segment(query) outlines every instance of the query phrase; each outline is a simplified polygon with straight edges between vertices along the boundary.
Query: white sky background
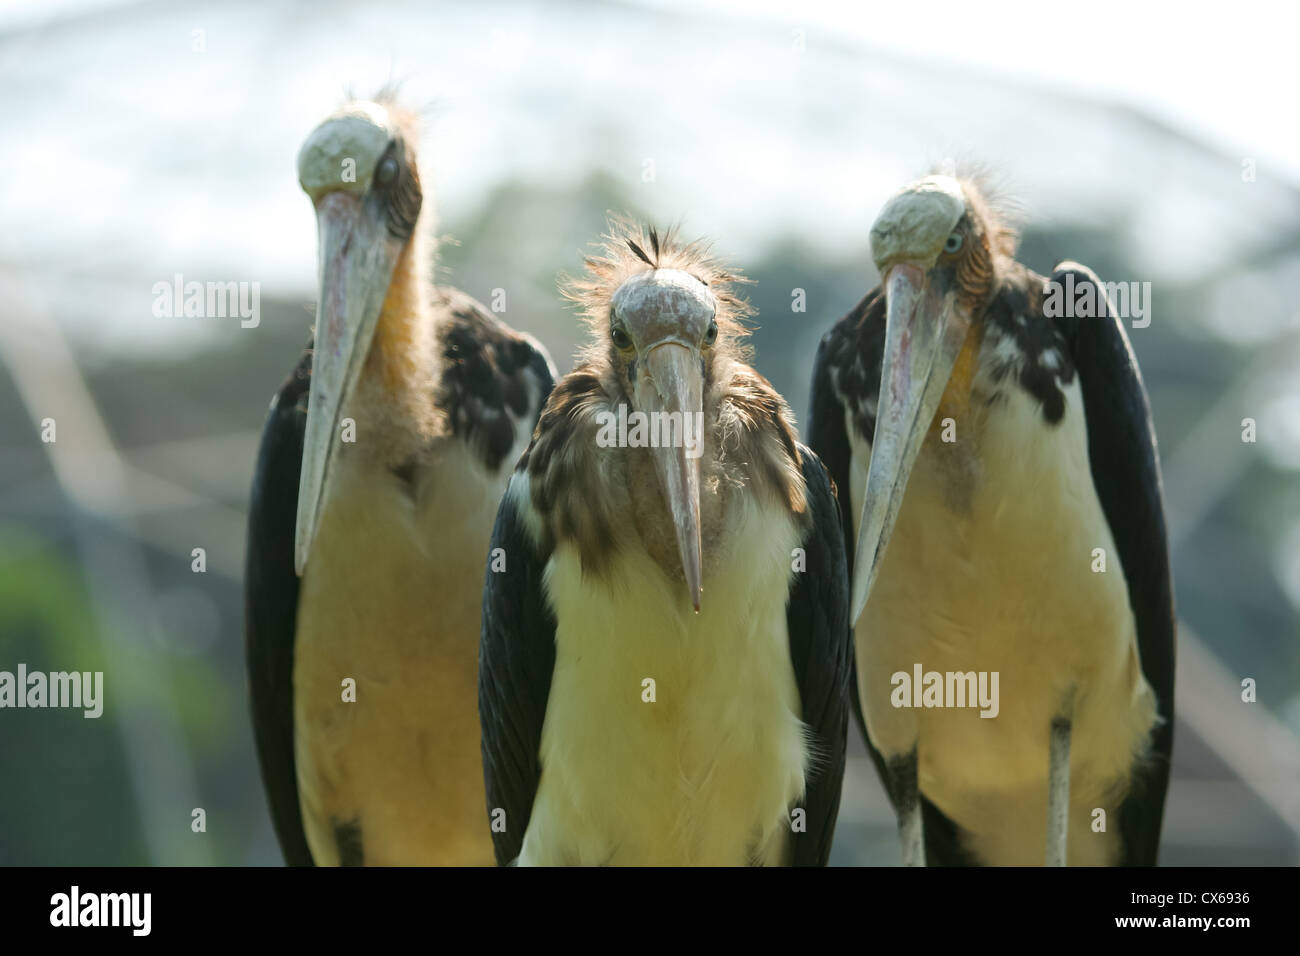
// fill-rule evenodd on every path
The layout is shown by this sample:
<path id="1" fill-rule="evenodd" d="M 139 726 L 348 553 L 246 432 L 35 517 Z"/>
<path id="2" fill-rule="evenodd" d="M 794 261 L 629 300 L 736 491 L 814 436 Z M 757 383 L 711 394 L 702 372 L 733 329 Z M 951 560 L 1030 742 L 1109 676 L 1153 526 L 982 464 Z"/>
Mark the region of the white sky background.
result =
<path id="1" fill-rule="evenodd" d="M 1116 0 L 1057 3 L 1026 0 L 992 3 L 952 0 L 888 3 L 867 0 L 638 0 L 643 6 L 720 12 L 789 23 L 791 30 L 810 24 L 826 27 L 876 50 L 964 65 L 1141 107 L 1231 150 L 1264 160 L 1300 183 L 1300 6 L 1283 2 L 1181 4 Z M 39 22 L 69 12 L 121 4 L 119 0 L 5 0 L 0 3 L 0 24 Z"/>
<path id="2" fill-rule="evenodd" d="M 202 326 L 149 321 L 152 282 L 173 277 L 260 280 L 264 294 L 312 295 L 316 222 L 294 179 L 299 143 L 349 86 L 364 93 L 397 76 L 412 103 L 435 103 L 421 156 L 445 224 L 476 214 L 493 188 L 511 178 L 542 186 L 572 184 L 592 166 L 606 171 L 658 222 L 681 220 L 687 233 L 712 235 L 726 255 L 742 263 L 782 237 L 833 256 L 862 248 L 870 219 L 891 190 L 950 154 L 993 162 L 1034 221 L 1125 222 L 1119 241 L 1142 277 L 1187 279 L 1295 228 L 1300 149 L 1291 16 L 1265 3 L 1201 16 L 1110 2 L 1071 5 L 905 4 L 699 0 L 492 2 L 164 0 L 0 0 L 0 157 L 0 261 L 31 276 L 85 343 L 118 350 L 194 348 L 204 337 Z M 1259 341 L 1300 320 L 1274 306 L 1246 313 L 1225 305 L 1209 318 L 1224 337 Z M 518 249 L 524 257 L 555 243 L 549 222 L 520 217 Z M 1190 137 L 1185 141 L 1111 106 L 1124 103 Z M 1247 155 L 1259 161 L 1259 185 L 1243 188 L 1238 165 Z M 646 157 L 658 163 L 654 185 L 640 181 Z M 806 54 L 792 53 L 795 30 L 806 31 Z M 205 31 L 205 52 L 190 50 L 194 29 Z M 101 307 L 86 316 L 87 286 Z"/>
<path id="3" fill-rule="evenodd" d="M 806 23 L 825 26 L 872 49 L 974 68 L 1141 108 L 1226 150 L 1255 158 L 1300 183 L 1300 5 L 1293 3 L 1181 3 L 1108 0 L 977 2 L 973 0 L 906 0 L 894 3 L 810 0 L 645 0 L 646 5 L 677 9 L 717 10 L 787 21 L 793 29 Z"/>

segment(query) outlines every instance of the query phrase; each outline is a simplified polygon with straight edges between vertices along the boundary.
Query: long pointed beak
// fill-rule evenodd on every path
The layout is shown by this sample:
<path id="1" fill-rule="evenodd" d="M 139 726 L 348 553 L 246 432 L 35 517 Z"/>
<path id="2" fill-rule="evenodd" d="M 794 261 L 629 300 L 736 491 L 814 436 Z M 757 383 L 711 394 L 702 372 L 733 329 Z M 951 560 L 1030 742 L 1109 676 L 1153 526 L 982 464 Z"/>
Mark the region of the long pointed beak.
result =
<path id="1" fill-rule="evenodd" d="M 319 292 L 311 380 L 298 501 L 295 542 L 295 568 L 300 577 L 305 568 L 317 527 L 322 503 L 327 497 L 330 468 L 339 443 L 340 414 L 360 375 L 396 261 L 396 252 L 380 224 L 373 222 L 357 196 L 337 191 L 321 198 L 317 205 L 319 249 Z"/>
<path id="2" fill-rule="evenodd" d="M 702 564 L 699 457 L 688 445 L 687 437 L 702 443 L 701 428 L 703 379 L 698 355 L 687 346 L 672 341 L 654 346 L 644 357 L 644 366 L 658 394 L 651 398 L 658 411 L 681 414 L 681 432 L 672 431 L 683 440 L 652 448 L 656 471 L 672 515 L 682 567 L 694 609 L 698 612 L 701 606 Z"/>
<path id="3" fill-rule="evenodd" d="M 955 294 L 937 289 L 916 265 L 900 263 L 886 273 L 887 323 L 880 396 L 856 546 L 852 598 L 852 621 L 855 626 L 870 595 L 896 519 L 910 474 L 961 350 L 970 324 L 969 316 L 956 305 Z"/>

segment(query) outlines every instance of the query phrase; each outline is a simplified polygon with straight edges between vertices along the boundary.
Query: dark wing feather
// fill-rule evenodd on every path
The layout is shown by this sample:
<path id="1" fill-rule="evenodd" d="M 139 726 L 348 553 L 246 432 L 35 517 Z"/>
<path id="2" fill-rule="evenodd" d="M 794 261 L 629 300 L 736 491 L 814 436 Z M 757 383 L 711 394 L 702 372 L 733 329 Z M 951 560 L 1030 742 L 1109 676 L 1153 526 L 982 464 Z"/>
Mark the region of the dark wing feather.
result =
<path id="1" fill-rule="evenodd" d="M 245 569 L 246 651 L 254 736 L 274 825 L 287 865 L 313 865 L 301 818 L 294 752 L 293 672 L 299 582 L 295 572 L 294 549 L 297 502 L 312 358 L 310 346 L 279 392 L 265 424 L 251 492 Z"/>
<path id="2" fill-rule="evenodd" d="M 791 658 L 800 695 L 803 721 L 809 732 L 813 755 L 802 804 L 806 814 L 806 831 L 795 833 L 793 865 L 825 865 L 829 857 L 840 800 L 845 761 L 850 678 L 852 669 L 852 636 L 848 625 L 849 603 L 848 577 L 840 510 L 824 466 L 810 450 L 801 446 L 802 468 L 811 522 L 802 544 L 806 561 L 804 571 L 795 574 L 787 608 L 787 624 Z"/>
<path id="3" fill-rule="evenodd" d="M 1160 471 L 1148 401 L 1138 366 L 1123 325 L 1112 313 L 1099 280 L 1091 271 L 1074 263 L 1061 263 L 1049 281 L 1062 284 L 1072 274 L 1076 296 L 1085 285 L 1092 284 L 1103 314 L 1094 318 L 1060 317 L 1054 319 L 1070 344 L 1083 395 L 1092 478 L 1123 567 L 1135 620 L 1142 671 L 1156 694 L 1161 723 L 1153 733 L 1150 756 L 1136 770 L 1132 790 L 1119 810 L 1125 865 L 1155 865 L 1172 749 L 1174 710 L 1175 620 Z"/>
<path id="4" fill-rule="evenodd" d="M 850 485 L 851 449 L 846 428 L 845 409 L 834 389 L 839 367 L 853 360 L 853 316 L 849 315 L 824 335 L 816 353 L 811 391 L 811 404 L 808 426 L 809 444 L 822 461 L 833 483 L 841 514 L 846 553 L 851 562 L 853 554 L 853 517 Z"/>
<path id="5" fill-rule="evenodd" d="M 490 472 L 496 472 L 502 464 L 512 468 L 515 463 L 503 460 L 517 442 L 520 427 L 529 435 L 554 385 L 555 369 L 543 345 L 499 321 L 473 298 L 451 287 L 436 287 L 435 304 L 444 314 L 439 324 L 442 370 L 436 403 L 446 411 L 454 433 L 473 448 Z"/>
<path id="6" fill-rule="evenodd" d="M 539 748 L 555 660 L 555 617 L 544 594 L 543 573 L 549 556 L 540 551 L 525 528 L 514 494 L 508 490 L 500 506 L 491 542 L 491 554 L 504 554 L 505 570 L 494 571 L 490 558 L 484 588 L 479 668 L 479 702 L 484 770 L 489 817 L 499 809 L 505 811 L 505 831 L 492 833 L 497 862 L 505 866 L 515 861 L 521 850 L 541 772 Z"/>

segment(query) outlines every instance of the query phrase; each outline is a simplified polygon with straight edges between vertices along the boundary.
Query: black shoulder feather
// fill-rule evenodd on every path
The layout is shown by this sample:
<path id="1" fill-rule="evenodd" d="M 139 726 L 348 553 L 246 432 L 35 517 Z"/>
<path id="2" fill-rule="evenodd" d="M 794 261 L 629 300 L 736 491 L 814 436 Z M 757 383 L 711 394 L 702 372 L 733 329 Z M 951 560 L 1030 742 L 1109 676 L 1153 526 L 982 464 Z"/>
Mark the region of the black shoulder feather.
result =
<path id="1" fill-rule="evenodd" d="M 791 660 L 800 694 L 803 721 L 809 732 L 812 755 L 802 806 L 806 813 L 806 831 L 795 833 L 793 865 L 825 865 L 829 857 L 839 805 L 845 762 L 853 645 L 849 622 L 849 582 L 840 510 L 829 477 L 820 460 L 807 447 L 799 446 L 810 523 L 802 544 L 805 561 L 803 570 L 795 573 L 786 613 Z"/>
<path id="2" fill-rule="evenodd" d="M 1175 618 L 1160 470 L 1148 400 L 1135 357 L 1123 326 L 1110 309 L 1103 286 L 1093 272 L 1075 262 L 1059 265 L 1048 282 L 1064 285 L 1070 275 L 1077 296 L 1086 285 L 1092 285 L 1100 315 L 1085 317 L 1072 314 L 1054 319 L 1069 344 L 1080 382 L 1087 424 L 1089 458 L 1093 482 L 1122 564 L 1136 626 L 1142 671 L 1155 692 L 1160 723 L 1154 733 L 1149 756 L 1136 770 L 1131 791 L 1119 810 L 1125 865 L 1155 865 L 1172 749 L 1174 714 Z"/>
<path id="3" fill-rule="evenodd" d="M 491 542 L 491 553 L 504 555 L 505 569 L 495 570 L 491 561 L 485 575 L 479 666 L 479 701 L 483 763 L 489 820 L 504 810 L 504 830 L 494 825 L 492 835 L 498 864 L 507 865 L 518 859 L 540 779 L 540 743 L 555 662 L 555 617 L 544 592 L 543 573 L 549 556 L 540 550 L 526 529 L 519 509 L 532 507 L 526 502 L 519 504 L 509 489 L 500 507 Z M 523 472 L 517 472 L 511 483 L 522 480 Z"/>
<path id="4" fill-rule="evenodd" d="M 250 498 L 245 570 L 245 636 L 250 698 L 257 751 L 275 830 L 288 865 L 313 865 L 301 818 L 294 752 L 293 668 L 299 581 L 295 571 L 294 543 L 299 482 L 312 361 L 310 344 L 275 398 L 263 432 Z"/>

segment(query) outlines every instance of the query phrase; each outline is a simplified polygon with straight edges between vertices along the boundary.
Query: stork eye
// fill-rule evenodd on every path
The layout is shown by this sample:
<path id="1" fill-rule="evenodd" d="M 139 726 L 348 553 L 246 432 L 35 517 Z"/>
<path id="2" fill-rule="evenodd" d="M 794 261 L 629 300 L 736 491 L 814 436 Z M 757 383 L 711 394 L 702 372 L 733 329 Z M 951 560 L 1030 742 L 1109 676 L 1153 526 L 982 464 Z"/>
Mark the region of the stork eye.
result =
<path id="1" fill-rule="evenodd" d="M 947 239 L 944 245 L 944 252 L 949 254 L 957 252 L 962 247 L 963 241 L 963 237 L 960 231 L 954 231 Z"/>
<path id="2" fill-rule="evenodd" d="M 718 336 L 718 327 L 716 321 L 711 321 L 709 326 L 705 334 L 704 341 L 706 345 L 710 345 L 714 344 Z"/>
<path id="3" fill-rule="evenodd" d="M 380 162 L 375 172 L 374 181 L 380 188 L 389 186 L 396 180 L 399 170 L 399 164 L 395 157 L 388 155 Z"/>
<path id="4" fill-rule="evenodd" d="M 621 350 L 627 350 L 632 348 L 632 341 L 624 329 L 618 326 L 614 326 L 611 330 L 611 338 L 615 346 Z"/>

